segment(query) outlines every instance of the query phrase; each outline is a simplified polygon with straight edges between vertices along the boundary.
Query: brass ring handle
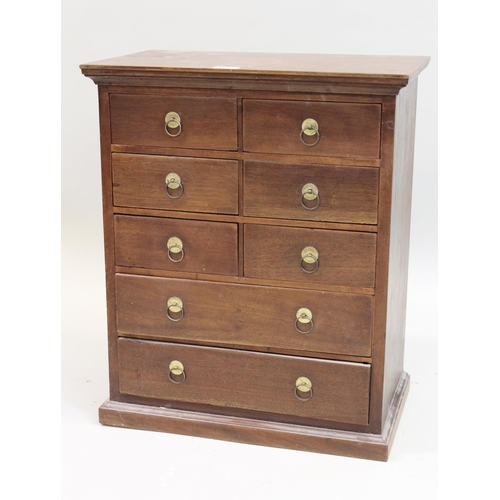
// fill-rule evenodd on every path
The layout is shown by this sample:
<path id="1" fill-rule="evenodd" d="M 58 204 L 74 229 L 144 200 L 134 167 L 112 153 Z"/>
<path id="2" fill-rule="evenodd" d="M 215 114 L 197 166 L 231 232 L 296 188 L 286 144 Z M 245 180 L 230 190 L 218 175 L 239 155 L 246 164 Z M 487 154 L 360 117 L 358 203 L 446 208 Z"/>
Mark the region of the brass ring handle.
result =
<path id="1" fill-rule="evenodd" d="M 319 126 L 316 120 L 309 118 L 304 120 L 302 124 L 301 131 L 299 135 L 301 141 L 305 146 L 310 147 L 314 146 L 319 143 L 320 137 Z M 316 141 L 312 143 L 306 143 L 304 140 L 304 135 L 308 136 L 312 136 L 317 135 Z"/>
<path id="2" fill-rule="evenodd" d="M 168 256 L 171 261 L 175 263 L 182 261 L 185 255 L 183 247 L 183 242 L 177 237 L 170 237 L 167 242 L 167 246 Z M 172 256 L 177 254 L 181 256 L 177 260 Z"/>
<path id="3" fill-rule="evenodd" d="M 319 254 L 317 250 L 313 247 L 305 247 L 301 253 L 301 258 L 300 265 L 302 270 L 306 273 L 311 274 L 317 271 L 319 267 Z M 315 266 L 312 270 L 308 270 L 308 269 L 304 267 L 304 264 L 315 264 Z"/>
<path id="4" fill-rule="evenodd" d="M 184 188 L 179 175 L 175 173 L 169 173 L 165 179 L 165 192 L 168 197 L 172 199 L 177 199 L 181 197 L 184 191 Z M 180 189 L 178 196 L 173 196 L 169 191 L 169 189 L 174 190 Z"/>
<path id="5" fill-rule="evenodd" d="M 319 190 L 318 190 L 317 186 L 311 183 L 306 183 L 302 188 L 302 193 L 300 201 L 303 208 L 307 210 L 314 210 L 318 208 L 320 204 Z M 308 206 L 307 207 L 303 200 L 310 201 L 316 200 L 316 204 L 312 207 Z"/>
<path id="6" fill-rule="evenodd" d="M 182 131 L 181 119 L 178 113 L 174 112 L 169 112 L 165 117 L 165 131 L 168 135 L 172 137 L 176 137 L 180 135 Z M 177 133 L 173 134 L 169 132 L 169 128 L 174 129 L 178 128 L 179 129 Z"/>
<path id="7" fill-rule="evenodd" d="M 184 315 L 183 301 L 179 297 L 173 296 L 168 299 L 167 303 L 166 314 L 169 319 L 174 322 L 177 322 L 183 319 Z M 173 314 L 176 315 L 180 314 L 179 318 L 171 315 Z"/>
<path id="8" fill-rule="evenodd" d="M 307 334 L 311 332 L 314 328 L 314 324 L 313 320 L 312 313 L 308 308 L 300 308 L 296 314 L 295 327 L 298 332 L 302 334 Z M 303 330 L 299 328 L 299 325 L 305 325 L 309 324 L 310 326 L 308 330 Z"/>
<path id="9" fill-rule="evenodd" d="M 169 371 L 168 376 L 171 381 L 175 384 L 182 384 L 186 379 L 186 375 L 183 364 L 177 360 L 173 360 L 169 365 Z M 182 377 L 179 381 L 172 377 Z"/>
<path id="10" fill-rule="evenodd" d="M 295 396 L 301 401 L 307 401 L 311 399 L 313 395 L 312 382 L 306 377 L 299 377 L 296 381 L 295 392 Z"/>

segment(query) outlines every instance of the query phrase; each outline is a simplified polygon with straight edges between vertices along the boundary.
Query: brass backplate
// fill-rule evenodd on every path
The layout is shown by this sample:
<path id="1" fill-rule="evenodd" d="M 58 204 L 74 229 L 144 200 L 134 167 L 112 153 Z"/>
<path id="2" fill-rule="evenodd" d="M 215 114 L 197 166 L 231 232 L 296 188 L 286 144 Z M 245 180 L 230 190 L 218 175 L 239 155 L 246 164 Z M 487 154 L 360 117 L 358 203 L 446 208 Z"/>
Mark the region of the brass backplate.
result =
<path id="1" fill-rule="evenodd" d="M 306 183 L 302 188 L 302 195 L 304 199 L 311 201 L 317 198 L 319 191 L 316 185 L 312 183 Z"/>
<path id="2" fill-rule="evenodd" d="M 167 175 L 165 179 L 165 182 L 168 187 L 169 188 L 174 190 L 181 186 L 181 179 L 179 175 L 175 173 L 172 172 Z"/>
<path id="3" fill-rule="evenodd" d="M 174 360 L 170 363 L 169 367 L 169 371 L 174 375 L 182 375 L 184 371 L 184 367 L 182 363 L 178 360 Z"/>
<path id="4" fill-rule="evenodd" d="M 181 121 L 179 114 L 175 112 L 169 112 L 165 117 L 165 121 L 166 125 L 170 128 L 178 128 Z"/>
<path id="5" fill-rule="evenodd" d="M 179 253 L 181 252 L 183 248 L 183 244 L 180 238 L 176 237 L 170 237 L 167 242 L 167 246 L 168 250 L 174 254 Z"/>
<path id="6" fill-rule="evenodd" d="M 302 124 L 302 130 L 305 135 L 310 136 L 315 136 L 319 129 L 319 126 L 316 120 L 309 118 L 305 120 L 304 120 Z"/>
<path id="7" fill-rule="evenodd" d="M 306 324 L 311 322 L 312 318 L 312 312 L 307 308 L 301 308 L 297 311 L 296 315 L 296 319 L 301 323 Z"/>
<path id="8" fill-rule="evenodd" d="M 173 313 L 179 313 L 183 308 L 183 302 L 179 297 L 173 296 L 168 299 L 167 304 L 167 308 Z"/>
<path id="9" fill-rule="evenodd" d="M 306 377 L 301 376 L 303 377 L 299 377 L 296 381 L 296 389 L 297 389 L 302 392 L 309 392 L 312 388 L 312 384 L 311 380 Z"/>
<path id="10" fill-rule="evenodd" d="M 310 246 L 308 246 L 303 249 L 301 253 L 302 260 L 306 263 L 311 264 L 313 264 L 318 261 L 319 257 L 319 253 L 318 252 L 314 247 Z"/>

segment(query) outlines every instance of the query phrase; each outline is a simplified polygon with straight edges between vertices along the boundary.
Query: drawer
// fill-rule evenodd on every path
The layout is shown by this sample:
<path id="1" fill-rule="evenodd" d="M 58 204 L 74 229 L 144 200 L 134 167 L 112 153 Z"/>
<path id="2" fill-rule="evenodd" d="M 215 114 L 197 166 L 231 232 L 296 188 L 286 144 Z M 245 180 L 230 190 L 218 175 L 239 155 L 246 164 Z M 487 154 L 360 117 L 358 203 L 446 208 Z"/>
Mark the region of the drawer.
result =
<path id="1" fill-rule="evenodd" d="M 234 161 L 145 155 L 112 154 L 113 176 L 113 198 L 115 206 L 226 214 L 238 214 L 238 162 Z"/>
<path id="2" fill-rule="evenodd" d="M 244 228 L 244 275 L 248 277 L 302 282 L 314 285 L 319 284 L 374 288 L 376 247 L 376 235 L 372 233 L 281 227 L 246 224 Z"/>
<path id="3" fill-rule="evenodd" d="M 124 266 L 153 269 L 194 272 L 213 274 L 238 275 L 237 224 L 149 217 L 129 216 L 118 215 L 114 217 L 115 237 L 115 261 L 117 266 Z"/>
<path id="4" fill-rule="evenodd" d="M 139 146 L 160 146 L 176 148 L 185 148 L 219 150 L 237 150 L 237 112 L 236 99 L 208 97 L 189 97 L 154 95 L 116 94 L 110 94 L 111 135 L 112 144 Z M 167 130 L 173 135 L 178 134 L 174 138 L 166 133 L 166 114 L 174 112 L 179 116 L 168 123 L 175 126 L 179 120 L 181 125 Z"/>
<path id="5" fill-rule="evenodd" d="M 174 401 L 188 402 L 297 416 L 301 417 L 357 424 L 368 424 L 370 373 L 369 365 L 266 354 L 224 349 L 182 345 L 120 338 L 118 342 L 119 390 L 124 394 Z M 296 382 L 301 377 L 306 377 L 312 385 L 312 397 L 308 400 L 299 400 L 296 395 Z M 181 362 L 183 369 L 173 373 L 169 369 L 173 360 Z M 311 392 L 297 391 L 300 396 L 309 397 Z"/>
<path id="6" fill-rule="evenodd" d="M 116 318 L 118 335 L 186 342 L 221 343 L 239 347 L 252 346 L 262 350 L 272 349 L 360 356 L 370 357 L 373 307 L 373 296 L 246 285 L 127 275 L 117 274 L 116 279 Z M 182 310 L 167 311 L 167 303 L 172 296 L 182 300 Z M 300 312 L 304 307 L 309 310 Z"/>
<path id="7" fill-rule="evenodd" d="M 252 100 L 244 99 L 243 104 L 243 136 L 244 150 L 250 152 L 332 156 L 348 158 L 368 158 L 375 159 L 380 157 L 381 105 L 370 103 L 350 103 L 305 101 Z M 317 121 L 319 133 L 312 136 L 302 132 L 302 125 L 307 118 Z M 317 141 L 316 145 L 310 145 Z"/>
<path id="8" fill-rule="evenodd" d="M 311 165 L 300 165 L 266 162 L 244 161 L 244 216 L 262 217 L 369 224 L 377 224 L 379 174 L 378 168 Z"/>

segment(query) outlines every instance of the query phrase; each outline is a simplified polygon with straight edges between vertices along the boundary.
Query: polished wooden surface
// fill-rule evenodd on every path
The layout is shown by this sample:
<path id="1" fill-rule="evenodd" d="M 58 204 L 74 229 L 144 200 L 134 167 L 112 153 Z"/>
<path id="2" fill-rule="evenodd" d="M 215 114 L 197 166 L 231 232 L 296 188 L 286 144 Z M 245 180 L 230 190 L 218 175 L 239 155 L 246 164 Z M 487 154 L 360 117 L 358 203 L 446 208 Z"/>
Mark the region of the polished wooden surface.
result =
<path id="1" fill-rule="evenodd" d="M 276 423 L 272 421 L 231 415 L 212 414 L 205 412 L 180 410 L 164 407 L 107 401 L 99 409 L 100 422 L 107 425 L 181 434 L 266 446 L 368 459 L 387 462 L 410 386 L 409 374 L 403 373 L 394 395 L 384 428 L 379 434 L 333 429 L 311 425 L 302 425 L 294 423 Z"/>
<path id="2" fill-rule="evenodd" d="M 178 271 L 203 272 L 234 275 L 238 275 L 237 236 L 237 228 L 236 224 L 210 222 L 188 221 L 177 219 L 169 219 L 150 217 L 115 216 L 115 240 L 116 244 L 115 253 L 116 265 Z M 169 258 L 167 248 L 167 240 L 172 237 L 179 237 L 183 243 L 184 257 L 180 262 L 172 262 Z M 180 255 L 176 254 L 172 258 L 180 260 Z"/>
<path id="3" fill-rule="evenodd" d="M 120 381 L 121 393 L 171 400 L 177 400 L 287 414 L 333 421 L 363 424 L 367 423 L 369 394 L 370 369 L 368 365 L 268 354 L 254 353 L 244 351 L 191 346 L 120 338 L 118 342 Z M 304 375 L 312 381 L 313 395 L 308 401 L 299 400 L 295 394 L 296 380 Z M 173 383 L 169 378 L 169 363 L 174 360 L 180 361 L 185 367 L 185 382 Z"/>
<path id="4" fill-rule="evenodd" d="M 311 352 L 318 356 L 322 353 L 369 357 L 371 353 L 373 298 L 368 295 L 329 293 L 318 291 L 200 281 L 125 275 L 117 274 L 116 279 L 116 314 L 118 334 L 122 336 L 210 344 L 215 345 L 221 344 L 245 347 L 249 346 L 263 351 L 286 352 L 295 351 Z M 180 297 L 184 305 L 184 317 L 179 321 L 171 321 L 166 315 L 166 302 L 170 296 Z M 308 333 L 297 332 L 296 326 L 296 312 L 303 307 L 310 309 L 313 316 L 312 330 Z M 298 324 L 306 332 L 312 326 Z"/>
<path id="5" fill-rule="evenodd" d="M 236 100 L 225 98 L 210 98 L 196 97 L 145 95 L 112 94 L 110 101 L 111 125 L 111 136 L 113 144 L 174 147 L 180 148 L 233 150 L 237 150 L 236 111 Z M 165 116 L 170 112 L 175 112 L 180 116 L 182 129 L 178 136 L 172 137 L 165 132 Z M 177 134 L 179 129 L 171 130 L 171 134 Z"/>
<path id="6" fill-rule="evenodd" d="M 293 154 L 362 158 L 380 158 L 380 130 L 381 106 L 377 104 L 353 103 L 334 103 L 243 99 L 243 149 L 247 152 Z M 320 140 L 314 146 L 306 145 L 300 140 L 303 121 L 311 117 L 319 124 Z M 303 137 L 304 142 L 311 144 L 316 140 L 316 137 Z"/>
<path id="7" fill-rule="evenodd" d="M 378 200 L 378 182 L 379 172 L 377 168 L 315 165 L 291 164 L 287 163 L 244 161 L 244 216 L 292 219 L 314 221 L 324 221 L 369 224 L 377 224 Z M 302 200 L 307 209 L 301 203 L 303 186 L 308 183 L 312 183 L 319 189 L 319 200 Z"/>
<path id="8" fill-rule="evenodd" d="M 99 84 L 111 400 L 101 408 L 101 421 L 105 423 L 386 460 L 409 386 L 403 363 L 410 196 L 414 141 L 416 78 L 430 58 L 307 55 L 201 54 L 154 51 L 81 66 L 83 72 Z M 296 369 L 307 366 L 312 369 L 314 396 L 308 403 L 278 392 Z M 173 165 L 181 166 L 185 192 L 180 200 L 165 200 L 164 177 Z M 190 365 L 185 383 L 178 386 L 167 379 L 170 354 L 182 355 Z M 318 121 L 321 136 L 317 146 L 307 147 L 300 142 L 301 122 L 308 117 Z M 309 181 L 318 186 L 322 203 L 315 211 L 300 207 L 301 187 Z M 301 305 L 313 311 L 314 329 L 309 335 L 295 331 L 294 314 Z M 184 300 L 184 319 L 174 323 L 166 317 L 166 301 L 173 291 Z M 312 274 L 303 273 L 300 252 L 307 245 L 319 250 L 319 269 Z M 186 254 L 182 262 L 171 263 L 165 245 L 169 236 L 182 237 Z M 180 113 L 183 130 L 178 138 L 165 134 L 164 116 L 169 110 Z M 332 398 L 332 390 L 340 399 L 340 407 Z M 272 368 L 274 379 L 262 374 Z M 169 410 L 156 410 L 153 406 L 170 406 Z"/>
<path id="9" fill-rule="evenodd" d="M 113 154 L 113 204 L 118 207 L 129 207 L 222 214 L 238 214 L 238 161 L 177 157 L 171 157 L 152 155 Z M 179 175 L 183 187 L 168 191 L 172 197 L 166 195 L 166 176 L 172 172 Z"/>
<path id="10" fill-rule="evenodd" d="M 340 231 L 313 230 L 300 228 L 276 227 L 249 224 L 245 224 L 244 233 L 245 277 L 268 278 L 281 281 L 301 281 L 313 288 L 318 284 L 324 283 L 348 286 L 373 287 L 375 282 L 376 234 Z M 304 272 L 301 267 L 301 253 L 304 248 L 313 246 L 319 252 L 319 265 L 317 271 L 310 273 Z M 305 266 L 306 270 L 311 271 L 317 266 Z"/>
<path id="11" fill-rule="evenodd" d="M 429 64 L 429 57 L 411 56 L 391 56 L 312 54 L 243 53 L 219 52 L 192 52 L 152 50 L 80 65 L 80 68 L 85 75 L 90 76 L 102 73 L 125 73 L 133 75 L 166 73 L 173 74 L 181 74 L 188 73 L 218 75 L 233 78 L 255 75 L 260 77 L 277 75 L 284 76 L 315 77 L 327 76 L 331 79 L 339 78 L 360 79 L 377 82 L 382 81 L 405 84 L 420 73 Z"/>

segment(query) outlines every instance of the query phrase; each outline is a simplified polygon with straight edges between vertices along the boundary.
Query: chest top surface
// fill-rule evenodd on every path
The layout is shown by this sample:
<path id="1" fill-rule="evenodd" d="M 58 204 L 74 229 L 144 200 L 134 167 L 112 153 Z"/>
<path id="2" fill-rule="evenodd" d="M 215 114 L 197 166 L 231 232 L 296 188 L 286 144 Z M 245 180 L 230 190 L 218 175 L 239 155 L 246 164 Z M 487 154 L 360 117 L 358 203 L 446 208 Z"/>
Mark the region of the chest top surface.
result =
<path id="1" fill-rule="evenodd" d="M 120 57 L 112 58 L 81 65 L 82 72 L 87 76 L 109 75 L 150 76 L 171 73 L 218 77 L 248 78 L 263 77 L 300 77 L 308 79 L 327 78 L 333 81 L 347 78 L 359 81 L 406 85 L 408 81 L 417 76 L 428 65 L 430 58 L 425 56 L 340 55 L 320 54 L 237 53 L 225 52 L 194 52 L 151 50 Z"/>

